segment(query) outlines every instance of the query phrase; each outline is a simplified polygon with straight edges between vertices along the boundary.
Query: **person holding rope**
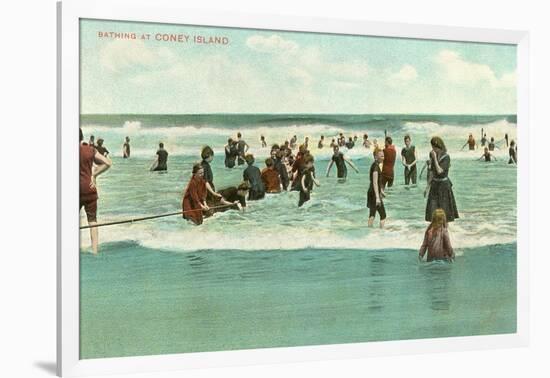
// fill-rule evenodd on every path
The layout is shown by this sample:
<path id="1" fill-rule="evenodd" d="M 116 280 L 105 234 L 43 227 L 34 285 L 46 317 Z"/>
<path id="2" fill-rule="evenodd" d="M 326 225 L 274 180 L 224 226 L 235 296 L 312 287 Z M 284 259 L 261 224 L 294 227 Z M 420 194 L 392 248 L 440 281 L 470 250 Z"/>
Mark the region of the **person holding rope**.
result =
<path id="1" fill-rule="evenodd" d="M 111 160 L 100 153 L 92 146 L 88 145 L 84 141 L 82 130 L 79 130 L 80 148 L 80 200 L 80 209 L 84 208 L 86 213 L 89 227 L 97 224 L 97 201 L 98 197 L 96 183 L 96 178 L 110 168 L 112 164 Z M 98 247 L 99 239 L 97 227 L 91 227 L 90 232 L 92 251 L 96 255 L 98 252 Z M 96 168 L 92 168 L 95 162 Z"/>
<path id="2" fill-rule="evenodd" d="M 208 211 L 209 207 L 206 202 L 207 194 L 207 183 L 204 177 L 204 171 L 203 166 L 199 163 L 193 165 L 192 172 L 192 177 L 185 189 L 182 201 L 183 218 L 189 220 L 197 225 L 203 224 L 203 211 Z"/>
<path id="3" fill-rule="evenodd" d="M 246 206 L 246 198 L 248 194 L 250 187 L 249 182 L 242 182 L 238 187 L 233 186 L 222 189 L 219 192 L 223 197 L 226 203 L 222 205 L 218 204 L 214 204 L 210 207 L 210 211 L 207 212 L 206 216 L 210 216 L 217 212 L 224 212 L 228 210 L 236 210 L 243 211 Z"/>

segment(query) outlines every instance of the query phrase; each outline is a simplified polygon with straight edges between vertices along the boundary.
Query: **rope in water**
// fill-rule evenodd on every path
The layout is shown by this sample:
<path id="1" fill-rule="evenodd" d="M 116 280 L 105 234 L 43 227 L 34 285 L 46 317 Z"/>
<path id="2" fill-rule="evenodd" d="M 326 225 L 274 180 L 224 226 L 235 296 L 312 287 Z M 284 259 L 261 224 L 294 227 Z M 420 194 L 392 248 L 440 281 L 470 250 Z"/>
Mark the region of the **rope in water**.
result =
<path id="1" fill-rule="evenodd" d="M 85 229 L 101 227 L 115 225 L 131 223 L 148 220 L 166 217 L 178 215 L 181 215 L 188 212 L 197 211 L 195 210 L 188 210 L 186 211 L 181 211 L 162 214 L 144 217 L 128 219 L 128 220 L 115 221 L 109 222 L 99 223 L 91 225 L 80 226 L 80 229 Z M 213 207 L 209 207 L 209 210 L 217 209 L 235 206 L 235 204 L 227 204 Z M 207 210 L 201 210 L 204 211 L 209 211 Z"/>

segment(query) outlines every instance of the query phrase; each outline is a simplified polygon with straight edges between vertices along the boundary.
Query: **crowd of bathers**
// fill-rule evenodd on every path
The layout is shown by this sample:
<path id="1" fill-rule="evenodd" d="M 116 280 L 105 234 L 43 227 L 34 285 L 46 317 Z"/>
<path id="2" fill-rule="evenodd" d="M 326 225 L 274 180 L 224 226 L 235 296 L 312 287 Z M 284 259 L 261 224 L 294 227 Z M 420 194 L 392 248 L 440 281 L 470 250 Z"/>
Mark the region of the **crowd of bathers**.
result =
<path id="1" fill-rule="evenodd" d="M 279 144 L 271 145 L 269 157 L 265 159 L 263 169 L 258 168 L 254 155 L 248 152 L 249 147 L 239 131 L 235 139 L 229 138 L 225 148 L 225 167 L 230 169 L 236 166 L 246 165 L 242 173 L 242 180 L 238 185 L 220 189 L 216 188 L 211 164 L 214 158 L 214 151 L 209 145 L 201 149 L 201 160 L 192 166 L 192 176 L 183 191 L 182 204 L 182 217 L 199 226 L 205 218 L 217 212 L 233 209 L 242 210 L 248 202 L 262 200 L 268 194 L 272 195 L 288 191 L 299 191 L 298 208 L 310 200 L 314 186 L 321 186 L 315 171 L 315 160 L 309 148 L 310 141 L 306 136 L 301 144 L 295 135 Z M 428 259 L 435 258 L 439 255 L 449 258 L 454 255 L 450 246 L 433 246 L 434 235 L 428 230 L 437 229 L 443 234 L 438 236 L 438 240 L 448 242 L 447 223 L 459 217 L 449 176 L 450 160 L 445 144 L 440 137 L 433 137 L 430 141 L 432 149 L 420 175 L 427 169 L 427 185 L 423 195 L 427 198 L 425 220 L 431 222 L 426 234 L 422 255 L 428 250 Z M 386 189 L 393 186 L 395 176 L 394 169 L 397 158 L 397 151 L 390 136 L 385 133 L 384 145 L 380 146 L 376 140 L 370 141 L 368 135 L 364 133 L 362 146 L 372 152 L 374 158 L 369 171 L 369 187 L 367 192 L 368 226 L 372 228 L 377 212 L 380 220 L 380 227 L 384 227 L 386 212 L 383 199 L 386 195 Z M 97 193 L 95 186 L 96 177 L 110 167 L 109 151 L 104 147 L 102 138 L 95 141 L 93 135 L 86 144 L 81 133 L 81 184 L 81 207 L 85 208 L 90 225 L 96 223 Z M 339 183 L 347 179 L 347 166 L 359 172 L 352 160 L 343 154 L 341 147 L 345 147 L 348 151 L 356 147 L 357 135 L 346 137 L 341 133 L 334 137 L 328 146 L 333 152 L 326 170 L 326 176 L 329 177 L 332 167 L 336 166 L 336 173 Z M 417 182 L 417 152 L 409 135 L 405 135 L 401 152 L 401 161 L 404 167 L 405 184 L 414 186 Z M 161 141 L 151 171 L 167 171 L 168 153 Z M 491 161 L 486 155 L 495 149 L 494 137 L 488 140 L 482 130 L 482 146 L 485 152 L 480 159 Z M 517 163 L 517 147 L 514 141 L 509 142 L 507 133 L 502 141 L 509 147 L 510 163 Z M 126 136 L 122 150 L 123 158 L 130 158 L 130 138 Z M 471 133 L 466 144 L 472 150 L 476 150 L 477 144 Z M 92 248 L 97 251 L 97 228 L 94 242 L 94 228 L 91 228 Z M 327 147 L 325 138 L 322 134 L 317 144 L 318 150 Z M 262 134 L 260 141 L 262 148 L 267 148 L 267 141 Z M 94 164 L 101 167 L 93 168 Z"/>
<path id="2" fill-rule="evenodd" d="M 488 162 L 492 161 L 497 159 L 493 153 L 495 149 L 499 149 L 505 145 L 508 149 L 508 153 L 509 157 L 508 164 L 517 164 L 517 146 L 514 140 L 509 141 L 509 137 L 507 133 L 503 136 L 505 137 L 496 143 L 494 137 L 488 138 L 486 133 L 481 128 L 481 146 L 483 149 L 483 153 L 479 159 Z M 470 151 L 475 150 L 478 146 L 473 134 L 469 134 L 468 138 L 466 142 L 462 147 L 463 150 L 467 145 Z"/>

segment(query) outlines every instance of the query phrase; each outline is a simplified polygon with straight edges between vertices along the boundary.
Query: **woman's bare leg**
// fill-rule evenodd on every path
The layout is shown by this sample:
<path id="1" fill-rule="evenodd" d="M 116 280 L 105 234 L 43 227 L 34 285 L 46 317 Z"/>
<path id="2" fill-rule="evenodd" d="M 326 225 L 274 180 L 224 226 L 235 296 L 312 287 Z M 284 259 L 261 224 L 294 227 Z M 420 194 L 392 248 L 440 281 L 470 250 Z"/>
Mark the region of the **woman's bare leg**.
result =
<path id="1" fill-rule="evenodd" d="M 92 247 L 92 252 L 93 254 L 97 254 L 98 252 L 98 227 L 91 227 L 90 230 L 91 243 Z M 97 222 L 89 222 L 90 227 L 91 226 L 97 224 Z"/>

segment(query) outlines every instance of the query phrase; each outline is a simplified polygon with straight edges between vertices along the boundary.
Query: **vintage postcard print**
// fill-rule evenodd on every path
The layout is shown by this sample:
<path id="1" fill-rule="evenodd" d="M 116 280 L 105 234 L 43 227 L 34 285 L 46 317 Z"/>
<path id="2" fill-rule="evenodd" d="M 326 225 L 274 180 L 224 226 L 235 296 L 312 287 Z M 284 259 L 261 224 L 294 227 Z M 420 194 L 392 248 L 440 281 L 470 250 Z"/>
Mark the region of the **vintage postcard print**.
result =
<path id="1" fill-rule="evenodd" d="M 80 359 L 265 348 L 516 333 L 517 174 L 518 148 L 516 117 L 516 45 L 510 45 L 295 32 L 80 19 Z"/>

